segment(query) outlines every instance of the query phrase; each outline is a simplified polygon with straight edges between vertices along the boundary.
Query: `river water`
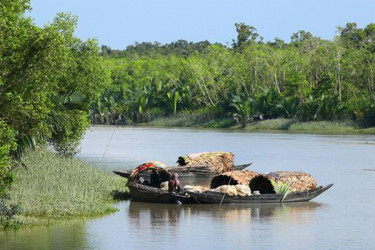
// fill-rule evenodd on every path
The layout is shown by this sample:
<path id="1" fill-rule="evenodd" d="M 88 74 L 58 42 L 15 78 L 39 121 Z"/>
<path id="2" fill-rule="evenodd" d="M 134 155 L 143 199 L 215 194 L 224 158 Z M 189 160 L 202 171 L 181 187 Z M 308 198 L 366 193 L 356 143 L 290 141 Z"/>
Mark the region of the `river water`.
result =
<path id="1" fill-rule="evenodd" d="M 249 169 L 260 172 L 267 172 L 279 170 L 293 170 L 309 172 L 322 184 L 335 183 L 332 188 L 311 202 L 290 204 L 216 205 L 175 205 L 151 204 L 127 201 L 118 202 L 114 205 L 119 208 L 119 212 L 99 218 L 66 222 L 60 225 L 8 232 L 0 234 L 0 249 L 141 249 L 145 248 L 160 249 L 172 248 L 177 249 L 241 249 L 370 249 L 375 247 L 375 181 L 375 136 L 363 135 L 328 136 L 324 135 L 268 133 L 250 133 L 234 131 L 184 129 L 103 127 L 93 127 L 86 133 L 79 158 L 106 170 L 121 169 L 129 169 L 147 160 L 159 160 L 173 166 L 178 156 L 188 153 L 204 151 L 232 151 L 236 156 L 236 164 L 253 162 Z"/>

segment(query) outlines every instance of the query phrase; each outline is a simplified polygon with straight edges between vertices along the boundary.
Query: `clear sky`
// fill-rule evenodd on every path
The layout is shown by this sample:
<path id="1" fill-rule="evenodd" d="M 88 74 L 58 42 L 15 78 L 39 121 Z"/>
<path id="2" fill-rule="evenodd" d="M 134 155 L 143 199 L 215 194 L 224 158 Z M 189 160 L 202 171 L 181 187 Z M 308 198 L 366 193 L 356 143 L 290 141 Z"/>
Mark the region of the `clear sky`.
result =
<path id="1" fill-rule="evenodd" d="M 91 38 L 97 38 L 100 44 L 105 44 L 115 49 L 122 49 L 135 42 L 155 42 L 168 43 L 181 39 L 192 41 L 198 41 L 207 40 L 211 42 L 219 42 L 223 44 L 231 44 L 232 39 L 236 37 L 234 22 L 242 22 L 255 26 L 262 37 L 267 41 L 273 40 L 276 36 L 289 42 L 291 34 L 302 29 L 310 32 L 314 35 L 326 39 L 332 39 L 336 33 L 336 26 L 343 26 L 348 22 L 356 22 L 360 28 L 370 23 L 375 23 L 375 0 L 256 0 L 156 0 L 31 0 L 32 11 L 30 15 L 34 18 L 36 24 L 41 26 L 52 21 L 57 12 L 70 12 L 80 17 L 76 36 L 84 39 Z"/>

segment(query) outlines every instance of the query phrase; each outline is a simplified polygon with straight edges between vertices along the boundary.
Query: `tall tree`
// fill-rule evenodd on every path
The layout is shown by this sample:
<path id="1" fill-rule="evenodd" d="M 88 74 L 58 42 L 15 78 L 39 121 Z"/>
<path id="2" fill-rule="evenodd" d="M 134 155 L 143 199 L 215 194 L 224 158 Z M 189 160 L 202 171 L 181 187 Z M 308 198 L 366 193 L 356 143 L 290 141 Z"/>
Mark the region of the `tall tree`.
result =
<path id="1" fill-rule="evenodd" d="M 253 26 L 250 26 L 243 23 L 235 23 L 235 25 L 237 33 L 237 40 L 233 40 L 233 45 L 232 43 L 233 48 L 238 48 L 245 44 L 250 44 L 255 43 L 260 34 L 257 33 L 257 29 Z"/>

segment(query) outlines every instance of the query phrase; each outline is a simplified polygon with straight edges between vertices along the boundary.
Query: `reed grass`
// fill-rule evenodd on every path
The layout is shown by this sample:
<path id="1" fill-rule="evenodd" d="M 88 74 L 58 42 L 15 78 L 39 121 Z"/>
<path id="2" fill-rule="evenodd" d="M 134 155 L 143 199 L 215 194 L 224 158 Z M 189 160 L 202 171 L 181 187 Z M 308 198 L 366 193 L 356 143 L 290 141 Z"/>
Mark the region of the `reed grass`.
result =
<path id="1" fill-rule="evenodd" d="M 149 126 L 166 127 L 191 127 L 198 126 L 202 124 L 198 115 L 190 114 L 178 114 L 170 116 L 167 117 L 157 118 L 149 122 L 144 124 L 145 125 Z"/>
<path id="2" fill-rule="evenodd" d="M 209 128 L 238 129 L 248 131 L 280 131 L 280 130 L 298 133 L 309 133 L 332 134 L 375 134 L 375 128 L 372 122 L 366 121 L 341 120 L 329 121 L 316 121 L 302 122 L 295 118 L 291 119 L 279 118 L 248 122 L 244 128 L 236 124 L 235 120 L 222 110 L 219 111 L 209 107 L 205 107 L 194 111 L 181 111 L 175 114 L 168 116 L 164 116 L 161 112 L 151 112 L 153 118 L 139 124 L 141 126 L 170 127 L 188 127 Z M 154 115 L 156 113 L 159 115 Z"/>
<path id="3" fill-rule="evenodd" d="M 290 184 L 282 181 L 279 181 L 271 180 L 271 183 L 273 187 L 276 194 L 286 194 L 290 192 Z"/>
<path id="4" fill-rule="evenodd" d="M 254 121 L 256 122 L 249 123 L 247 127 L 244 128 L 247 130 L 288 130 L 292 124 L 296 123 L 298 121 L 294 119 L 289 119 L 279 118 L 277 119 L 271 119 L 259 121 Z"/>
<path id="5" fill-rule="evenodd" d="M 332 134 L 375 134 L 375 127 L 370 127 L 355 121 L 320 121 L 300 122 L 296 119 L 287 119 L 281 118 L 250 122 L 245 128 L 240 128 L 231 117 L 221 118 L 215 117 L 210 114 L 206 116 L 201 112 L 196 114 L 188 113 L 180 113 L 166 117 L 160 117 L 150 122 L 141 124 L 144 126 L 171 127 L 188 127 L 211 128 L 216 128 L 237 129 L 249 131 L 280 131 L 280 130 L 298 133 L 309 133 Z"/>
<path id="6" fill-rule="evenodd" d="M 187 111 L 182 111 L 178 113 L 168 116 L 160 116 L 146 123 L 140 124 L 143 125 L 149 126 L 168 127 L 193 127 L 216 128 L 228 128 L 235 125 L 235 121 L 231 118 L 224 115 L 222 111 L 218 111 L 210 107 L 206 107 L 193 111 L 195 112 Z"/>
<path id="7" fill-rule="evenodd" d="M 358 125 L 353 122 L 347 121 L 313 121 L 309 122 L 297 123 L 291 125 L 289 129 L 291 131 L 305 132 L 326 133 L 349 133 L 358 131 L 359 133 L 359 129 Z"/>
<path id="8" fill-rule="evenodd" d="M 235 125 L 235 121 L 231 118 L 225 118 L 221 119 L 215 119 L 207 122 L 202 126 L 205 128 L 229 128 L 234 126 Z"/>
<path id="9" fill-rule="evenodd" d="M 30 152 L 24 161 L 28 169 L 20 168 L 15 171 L 16 180 L 10 192 L 11 202 L 19 207 L 19 212 L 15 218 L 23 225 L 31 225 L 48 224 L 60 220 L 81 217 L 97 216 L 117 211 L 112 205 L 114 200 L 113 195 L 127 192 L 124 179 L 111 173 L 100 170 L 86 164 L 75 158 L 64 158 L 44 149 L 35 152 Z"/>

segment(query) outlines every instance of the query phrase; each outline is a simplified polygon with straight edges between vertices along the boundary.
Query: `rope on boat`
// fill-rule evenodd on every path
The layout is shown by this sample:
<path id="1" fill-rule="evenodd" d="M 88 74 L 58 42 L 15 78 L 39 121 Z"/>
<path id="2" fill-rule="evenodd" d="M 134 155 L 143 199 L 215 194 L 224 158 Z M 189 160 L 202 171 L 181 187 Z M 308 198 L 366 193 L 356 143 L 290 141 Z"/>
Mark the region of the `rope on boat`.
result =
<path id="1" fill-rule="evenodd" d="M 103 161 L 108 148 L 111 141 L 115 132 L 115 130 L 113 130 L 110 138 L 107 144 L 104 152 L 100 162 L 99 168 L 103 167 L 102 166 Z"/>

